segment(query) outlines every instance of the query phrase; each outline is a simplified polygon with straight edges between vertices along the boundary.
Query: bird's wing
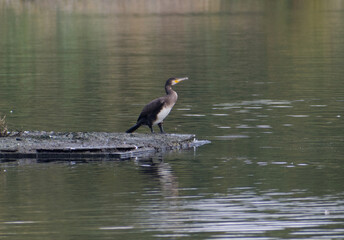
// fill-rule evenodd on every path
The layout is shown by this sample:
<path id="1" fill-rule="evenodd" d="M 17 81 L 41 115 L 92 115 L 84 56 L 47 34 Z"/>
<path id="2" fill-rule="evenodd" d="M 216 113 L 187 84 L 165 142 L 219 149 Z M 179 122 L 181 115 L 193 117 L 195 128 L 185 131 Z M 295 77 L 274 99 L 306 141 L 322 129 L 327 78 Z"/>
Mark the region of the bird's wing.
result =
<path id="1" fill-rule="evenodd" d="M 137 121 L 145 121 L 155 116 L 159 113 L 163 106 L 164 102 L 162 97 L 153 100 L 144 107 Z"/>

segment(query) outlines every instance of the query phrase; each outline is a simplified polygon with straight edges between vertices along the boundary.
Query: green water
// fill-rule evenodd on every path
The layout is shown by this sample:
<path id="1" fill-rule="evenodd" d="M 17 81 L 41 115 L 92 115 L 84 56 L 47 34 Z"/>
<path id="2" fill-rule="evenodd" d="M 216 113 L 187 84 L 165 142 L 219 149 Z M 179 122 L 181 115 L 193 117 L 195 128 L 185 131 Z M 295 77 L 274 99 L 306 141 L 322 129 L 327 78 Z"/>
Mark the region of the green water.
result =
<path id="1" fill-rule="evenodd" d="M 87 163 L 65 162 L 40 163 L 30 160 L 0 163 L 0 239 L 245 239 L 339 239 L 344 237 L 344 67 L 344 4 L 340 1 L 277 1 L 191 0 L 187 2 L 161 0 L 158 5 L 154 0 L 114 1 L 13 1 L 0 1 L 0 116 L 5 115 L 9 128 L 21 130 L 123 132 L 134 124 L 144 104 L 164 93 L 164 82 L 171 76 L 188 76 L 189 80 L 174 86 L 180 98 L 164 124 L 165 131 L 171 133 L 193 133 L 200 139 L 211 140 L 211 144 L 187 151 L 175 152 L 143 160 L 91 162 Z M 149 132 L 148 128 L 141 127 L 137 132 Z"/>

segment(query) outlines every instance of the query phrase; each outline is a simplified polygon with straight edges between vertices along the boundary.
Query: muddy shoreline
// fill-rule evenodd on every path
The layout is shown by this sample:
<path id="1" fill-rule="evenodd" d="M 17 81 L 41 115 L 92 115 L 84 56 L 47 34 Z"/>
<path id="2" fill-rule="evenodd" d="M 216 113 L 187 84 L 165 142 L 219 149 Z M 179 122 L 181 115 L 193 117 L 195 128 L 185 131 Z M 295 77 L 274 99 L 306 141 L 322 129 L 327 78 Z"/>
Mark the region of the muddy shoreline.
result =
<path id="1" fill-rule="evenodd" d="M 27 131 L 17 134 L 12 134 L 12 136 L 0 138 L 0 160 L 5 160 L 27 158 L 31 158 L 52 160 L 99 159 L 129 159 L 135 157 L 148 157 L 157 153 L 175 150 L 186 149 L 201 146 L 210 142 L 196 140 L 195 135 L 189 134 L 143 134 L 135 133 L 131 134 L 121 133 L 95 132 L 56 132 L 34 131 Z"/>

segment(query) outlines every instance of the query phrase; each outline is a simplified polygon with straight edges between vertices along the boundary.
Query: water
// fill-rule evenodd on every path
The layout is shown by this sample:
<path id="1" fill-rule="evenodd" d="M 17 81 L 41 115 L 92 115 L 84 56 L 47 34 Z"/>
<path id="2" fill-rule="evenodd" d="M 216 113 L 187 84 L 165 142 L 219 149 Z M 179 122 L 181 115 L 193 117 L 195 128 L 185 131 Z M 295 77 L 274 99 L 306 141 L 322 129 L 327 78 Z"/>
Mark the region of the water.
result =
<path id="1" fill-rule="evenodd" d="M 0 163 L 0 238 L 9 239 L 271 239 L 339 239 L 344 237 L 344 161 L 344 107 L 343 60 L 344 56 L 343 3 L 339 1 L 194 1 L 182 2 L 162 1 L 158 4 L 154 1 L 86 1 L 82 3 L 71 1 L 0 1 L 0 113 L 5 115 L 10 128 L 24 130 L 69 131 L 100 131 L 123 132 L 133 124 L 144 104 L 164 93 L 163 86 L 166 79 L 172 76 L 188 76 L 189 80 L 174 86 L 180 98 L 165 124 L 165 131 L 176 133 L 195 133 L 199 139 L 209 139 L 212 143 L 194 150 L 171 153 L 145 160 L 90 162 L 86 163 L 68 162 L 39 163 L 27 160 Z M 138 132 L 148 132 L 149 128 L 140 128 Z"/>

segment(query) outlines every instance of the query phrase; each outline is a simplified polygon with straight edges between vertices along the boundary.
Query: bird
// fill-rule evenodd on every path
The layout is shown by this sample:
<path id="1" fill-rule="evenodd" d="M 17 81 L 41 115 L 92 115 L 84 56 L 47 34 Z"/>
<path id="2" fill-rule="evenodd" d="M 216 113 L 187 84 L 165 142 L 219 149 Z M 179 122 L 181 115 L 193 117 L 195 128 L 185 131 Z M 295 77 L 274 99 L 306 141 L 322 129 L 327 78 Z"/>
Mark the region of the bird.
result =
<path id="1" fill-rule="evenodd" d="M 163 126 L 163 121 L 168 115 L 177 101 L 178 97 L 177 93 L 172 89 L 172 86 L 180 82 L 188 79 L 188 77 L 184 77 L 180 78 L 173 77 L 168 79 L 165 84 L 165 89 L 166 95 L 162 97 L 153 100 L 146 105 L 142 110 L 137 120 L 136 124 L 127 130 L 126 133 L 131 133 L 138 129 L 141 125 L 147 125 L 150 129 L 152 134 L 154 133 L 153 126 L 158 125 L 161 133 L 165 133 Z"/>

